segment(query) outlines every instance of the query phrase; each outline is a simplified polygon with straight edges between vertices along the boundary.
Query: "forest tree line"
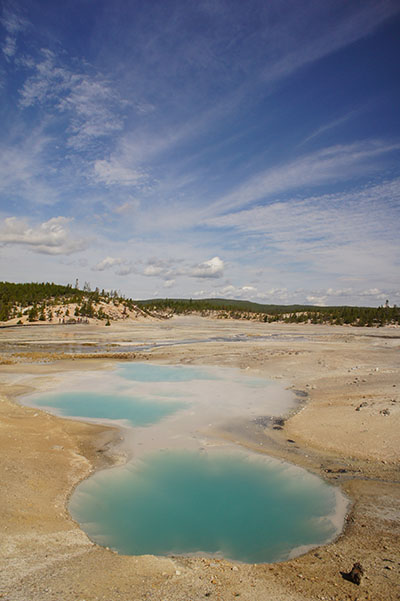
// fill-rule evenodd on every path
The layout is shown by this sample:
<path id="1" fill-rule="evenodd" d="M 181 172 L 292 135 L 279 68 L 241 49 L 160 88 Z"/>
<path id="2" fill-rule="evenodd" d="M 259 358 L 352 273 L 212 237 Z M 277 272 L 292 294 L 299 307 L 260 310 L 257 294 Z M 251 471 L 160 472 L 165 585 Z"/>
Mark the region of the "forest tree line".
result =
<path id="1" fill-rule="evenodd" d="M 106 318 L 105 314 L 94 311 L 94 304 L 100 302 L 122 304 L 128 309 L 140 308 L 144 312 L 166 317 L 176 314 L 184 315 L 193 313 L 206 316 L 211 315 L 224 319 L 248 319 L 269 323 L 274 322 L 328 324 L 374 327 L 400 323 L 400 311 L 398 307 L 385 305 L 381 307 L 285 305 L 261 304 L 248 301 L 220 299 L 153 299 L 138 301 L 125 298 L 118 291 L 92 290 L 86 281 L 82 289 L 68 285 L 64 286 L 52 283 L 20 283 L 0 282 L 0 321 L 6 321 L 21 314 L 23 310 L 28 311 L 29 321 L 46 320 L 53 305 L 76 303 L 75 316 L 94 317 L 101 319 Z"/>
<path id="2" fill-rule="evenodd" d="M 217 312 L 221 318 L 240 319 L 255 319 L 269 323 L 273 322 L 327 324 L 362 326 L 372 327 L 400 323 L 400 311 L 398 307 L 392 307 L 386 306 L 376 307 L 338 306 L 282 305 L 265 305 L 247 301 L 220 299 L 151 299 L 144 301 L 135 301 L 138 306 L 159 313 L 185 314 L 196 313 L 204 315 Z"/>

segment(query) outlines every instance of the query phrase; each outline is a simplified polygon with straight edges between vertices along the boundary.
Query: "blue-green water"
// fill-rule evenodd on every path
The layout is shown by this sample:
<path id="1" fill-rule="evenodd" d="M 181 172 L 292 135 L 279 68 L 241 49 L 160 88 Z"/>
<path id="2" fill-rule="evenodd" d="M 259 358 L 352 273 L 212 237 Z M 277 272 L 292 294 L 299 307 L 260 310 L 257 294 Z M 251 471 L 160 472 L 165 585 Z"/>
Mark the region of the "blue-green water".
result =
<path id="1" fill-rule="evenodd" d="M 60 414 L 64 416 L 72 416 L 76 417 L 126 421 L 132 426 L 147 426 L 183 408 L 186 404 L 176 401 L 167 401 L 147 400 L 119 394 L 106 394 L 83 391 L 81 392 L 71 392 L 47 394 L 36 400 L 36 405 L 45 408 L 53 408 Z"/>
<path id="2" fill-rule="evenodd" d="M 68 377 L 55 384 L 52 392 L 30 396 L 29 402 L 67 416 L 118 421 L 131 427 L 132 438 L 127 437 L 134 459 L 125 466 L 99 472 L 78 486 L 70 502 L 71 513 L 93 540 L 125 554 L 153 554 L 157 555 L 205 553 L 247 562 L 265 562 L 286 559 L 295 548 L 323 543 L 335 535 L 336 528 L 330 518 L 336 507 L 336 491 L 311 474 L 283 463 L 249 456 L 242 452 L 193 451 L 208 447 L 207 428 L 235 419 L 253 420 L 259 416 L 281 415 L 291 403 L 290 392 L 261 378 L 247 376 L 237 370 L 187 366 L 171 366 L 146 363 L 123 363 L 113 370 L 76 372 L 68 372 Z"/>
<path id="3" fill-rule="evenodd" d="M 335 534 L 335 529 L 329 517 L 335 510 L 335 497 L 334 490 L 303 470 L 290 468 L 280 463 L 249 459 L 238 453 L 227 455 L 175 451 L 150 454 L 141 462 L 101 472 L 81 484 L 71 499 L 70 512 L 92 539 L 125 554 L 139 555 L 144 554 L 166 555 L 173 554 L 206 553 L 250 563 L 276 561 L 286 559 L 294 548 L 305 545 L 316 545 L 324 542 Z"/>
<path id="4" fill-rule="evenodd" d="M 136 381 L 145 382 L 187 382 L 195 380 L 210 380 L 217 379 L 216 372 L 212 373 L 210 369 L 187 366 L 180 366 L 158 365 L 136 362 L 138 363 L 129 363 L 120 365 L 118 372 L 123 378 Z"/>

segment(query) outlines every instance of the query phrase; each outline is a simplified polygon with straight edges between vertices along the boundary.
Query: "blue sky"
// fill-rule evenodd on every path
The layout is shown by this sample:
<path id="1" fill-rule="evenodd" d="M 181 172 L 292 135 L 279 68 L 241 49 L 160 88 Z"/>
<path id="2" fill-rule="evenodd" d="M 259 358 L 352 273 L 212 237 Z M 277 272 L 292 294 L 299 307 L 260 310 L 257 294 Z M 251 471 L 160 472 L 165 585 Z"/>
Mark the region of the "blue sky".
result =
<path id="1" fill-rule="evenodd" d="M 353 304 L 378 306 L 387 300 L 400 305 L 400 62 L 400 4 L 395 0 L 262 0 L 149 0 L 67 0 L 13 0 L 2 4 L 0 75 L 0 259 L 2 280 L 17 281 L 91 282 L 92 287 L 115 289 L 132 298 L 169 297 L 220 297 L 249 299 L 263 303 Z"/>

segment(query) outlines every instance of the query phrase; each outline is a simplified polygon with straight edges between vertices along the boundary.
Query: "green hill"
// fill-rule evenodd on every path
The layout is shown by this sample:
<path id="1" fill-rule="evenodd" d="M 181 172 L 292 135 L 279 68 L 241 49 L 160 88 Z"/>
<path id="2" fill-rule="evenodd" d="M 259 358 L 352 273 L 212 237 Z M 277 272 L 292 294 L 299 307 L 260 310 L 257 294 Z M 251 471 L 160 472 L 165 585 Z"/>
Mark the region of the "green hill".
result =
<path id="1" fill-rule="evenodd" d="M 65 286 L 52 283 L 19 283 L 0 282 L 0 321 L 6 321 L 28 314 L 28 321 L 46 321 L 52 306 L 70 303 L 75 303 L 75 315 L 100 319 L 105 319 L 110 316 L 104 312 L 105 305 L 124 306 L 124 317 L 129 316 L 129 311 L 140 311 L 145 315 L 152 315 L 156 317 L 170 317 L 175 314 L 197 314 L 225 319 L 243 319 L 270 322 L 278 321 L 289 323 L 327 323 L 341 325 L 366 326 L 380 326 L 400 323 L 400 310 L 396 307 L 386 307 L 322 306 L 261 304 L 249 301 L 216 298 L 202 299 L 151 299 L 136 301 L 122 297 L 115 291 L 107 292 L 96 288 L 93 292 L 87 283 L 82 290 L 70 285 Z"/>
<path id="2" fill-rule="evenodd" d="M 283 321 L 287 323 L 328 323 L 340 325 L 369 326 L 380 326 L 400 323 L 400 310 L 396 307 L 377 307 L 335 306 L 285 305 L 261 304 L 249 301 L 225 299 L 150 299 L 141 301 L 136 301 L 137 305 L 160 313 L 182 314 L 199 313 L 205 315 L 216 312 L 220 318 L 255 319 L 266 322 Z"/>

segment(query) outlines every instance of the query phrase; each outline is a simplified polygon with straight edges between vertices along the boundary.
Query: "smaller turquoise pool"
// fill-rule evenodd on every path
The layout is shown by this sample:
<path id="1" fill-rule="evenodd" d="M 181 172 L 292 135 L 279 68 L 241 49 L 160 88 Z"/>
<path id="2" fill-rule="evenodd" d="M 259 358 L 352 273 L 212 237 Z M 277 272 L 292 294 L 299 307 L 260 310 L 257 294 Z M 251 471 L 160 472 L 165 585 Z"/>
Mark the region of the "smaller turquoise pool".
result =
<path id="1" fill-rule="evenodd" d="M 96 393 L 82 391 L 78 392 L 54 393 L 40 396 L 35 401 L 36 406 L 55 410 L 59 415 L 95 419 L 122 420 L 133 426 L 148 426 L 174 413 L 187 406 L 186 404 L 178 401 L 161 401 L 137 398 L 130 396 Z"/>
<path id="2" fill-rule="evenodd" d="M 136 362 L 134 363 L 120 364 L 117 373 L 125 379 L 141 382 L 188 382 L 198 380 L 214 380 L 219 379 L 214 371 L 209 368 L 186 366 L 155 365 L 153 364 Z"/>

